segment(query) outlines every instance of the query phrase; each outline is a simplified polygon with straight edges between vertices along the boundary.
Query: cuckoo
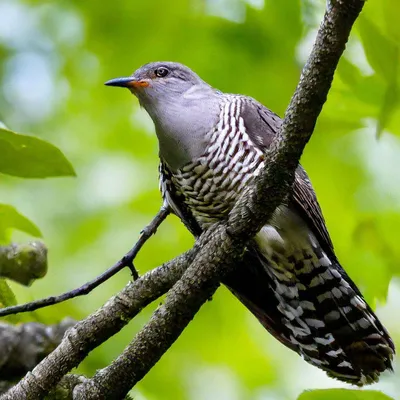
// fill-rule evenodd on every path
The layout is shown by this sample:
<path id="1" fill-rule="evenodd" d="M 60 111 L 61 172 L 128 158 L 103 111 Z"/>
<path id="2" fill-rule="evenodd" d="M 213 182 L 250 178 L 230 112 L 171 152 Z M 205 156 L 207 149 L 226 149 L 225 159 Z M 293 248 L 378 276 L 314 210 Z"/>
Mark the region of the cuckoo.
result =
<path id="1" fill-rule="evenodd" d="M 337 258 L 316 196 L 305 170 L 299 164 L 289 196 L 275 211 L 271 219 L 259 232 L 248 246 L 244 256 L 244 262 L 223 282 L 273 336 L 286 346 L 299 354 L 308 362 L 326 371 L 330 376 L 359 386 L 377 381 L 381 372 L 391 368 L 394 351 L 393 341 L 356 286 L 341 266 Z M 264 168 L 266 150 L 271 144 L 281 124 L 281 118 L 251 97 L 224 93 L 212 87 L 186 66 L 173 62 L 155 62 L 141 66 L 132 76 L 112 79 L 106 85 L 128 88 L 138 99 L 140 104 L 152 118 L 159 144 L 160 168 L 160 188 L 164 202 L 181 220 L 190 232 L 197 237 L 214 223 L 225 219 L 243 190 Z"/>

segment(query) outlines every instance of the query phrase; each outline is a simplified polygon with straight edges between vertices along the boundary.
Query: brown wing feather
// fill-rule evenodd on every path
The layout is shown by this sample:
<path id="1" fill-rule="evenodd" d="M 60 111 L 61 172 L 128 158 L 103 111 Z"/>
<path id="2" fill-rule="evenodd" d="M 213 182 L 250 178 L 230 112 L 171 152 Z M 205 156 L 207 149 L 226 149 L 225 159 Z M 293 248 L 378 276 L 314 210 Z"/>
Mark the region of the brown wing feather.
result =
<path id="1" fill-rule="evenodd" d="M 324 218 L 311 183 L 305 170 L 299 165 L 296 171 L 296 174 L 289 200 L 290 205 L 295 208 L 308 225 L 318 240 L 321 246 L 326 253 L 336 259 L 331 239 L 326 227 Z M 246 131 L 252 141 L 256 145 L 263 151 L 269 148 L 281 124 L 282 120 L 274 113 L 260 103 L 251 98 L 247 98 L 245 105 L 242 110 L 242 114 L 246 128 Z"/>
<path id="2" fill-rule="evenodd" d="M 300 164 L 296 171 L 296 173 L 291 200 L 293 205 L 300 212 L 307 223 L 314 232 L 321 246 L 330 258 L 336 259 L 332 242 L 326 227 L 324 218 L 319 204 L 307 174 Z"/>

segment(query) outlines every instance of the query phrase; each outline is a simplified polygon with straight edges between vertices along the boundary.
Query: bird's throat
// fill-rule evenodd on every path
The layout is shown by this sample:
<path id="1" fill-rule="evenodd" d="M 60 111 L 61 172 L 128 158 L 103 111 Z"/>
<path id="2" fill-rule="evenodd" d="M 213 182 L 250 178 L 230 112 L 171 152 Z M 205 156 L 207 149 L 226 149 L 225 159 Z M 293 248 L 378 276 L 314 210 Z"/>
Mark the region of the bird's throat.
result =
<path id="1" fill-rule="evenodd" d="M 148 111 L 154 122 L 159 143 L 160 157 L 167 163 L 171 170 L 176 171 L 188 163 L 199 158 L 204 153 L 207 146 L 207 135 L 215 126 L 219 113 L 219 109 L 216 105 L 211 111 L 204 108 L 204 102 L 196 101 L 186 101 L 184 105 L 176 104 L 169 104 L 166 106 L 154 108 Z M 205 119 L 204 115 L 208 115 Z"/>

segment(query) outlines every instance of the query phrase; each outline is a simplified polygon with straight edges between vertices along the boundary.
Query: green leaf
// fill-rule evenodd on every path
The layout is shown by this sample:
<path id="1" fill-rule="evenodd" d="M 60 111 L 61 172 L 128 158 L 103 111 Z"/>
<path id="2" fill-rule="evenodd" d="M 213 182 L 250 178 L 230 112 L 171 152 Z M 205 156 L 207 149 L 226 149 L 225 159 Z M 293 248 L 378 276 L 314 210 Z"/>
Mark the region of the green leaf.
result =
<path id="1" fill-rule="evenodd" d="M 17 301 L 15 296 L 11 289 L 7 283 L 4 279 L 0 278 L 0 307 L 4 307 L 13 306 L 17 304 Z"/>
<path id="2" fill-rule="evenodd" d="M 362 79 L 362 76 L 360 71 L 357 67 L 344 57 L 342 57 L 338 65 L 337 72 L 344 83 L 346 83 L 348 86 L 353 87 L 359 84 Z"/>
<path id="3" fill-rule="evenodd" d="M 43 237 L 38 227 L 32 222 L 24 216 L 18 212 L 15 208 L 9 205 L 4 204 L 0 204 L 0 240 L 5 237 L 5 232 L 9 229 L 16 229 L 22 231 L 31 235 L 35 237 Z"/>
<path id="4" fill-rule="evenodd" d="M 6 281 L 4 279 L 0 278 L 0 308 L 3 308 L 16 305 L 17 303 L 16 297 Z M 19 318 L 14 315 L 11 315 L 4 318 L 9 321 L 14 323 L 18 322 Z"/>
<path id="5" fill-rule="evenodd" d="M 366 390 L 365 391 L 359 390 L 335 389 L 325 389 L 323 390 L 316 390 L 306 391 L 301 394 L 298 398 L 298 400 L 338 400 L 336 399 L 345 400 L 393 400 L 392 398 L 378 391 L 374 391 Z"/>
<path id="6" fill-rule="evenodd" d="M 396 76 L 397 72 L 398 45 L 387 37 L 382 34 L 379 29 L 364 16 L 359 18 L 358 28 L 366 56 L 368 61 L 377 74 L 381 75 L 388 83 L 392 83 Z"/>
<path id="7" fill-rule="evenodd" d="M 387 125 L 398 103 L 398 70 L 400 52 L 398 44 L 390 38 L 382 34 L 380 30 L 364 16 L 360 18 L 359 29 L 365 52 L 368 61 L 376 72 L 384 79 L 387 84 L 384 95 L 382 99 L 382 103 L 379 114 L 377 117 L 378 121 L 377 126 L 377 136 L 378 138 Z"/>
<path id="8" fill-rule="evenodd" d="M 392 38 L 398 43 L 400 42 L 400 26 L 398 17 L 400 13 L 400 4 L 398 0 L 386 0 L 382 2 L 383 12 L 386 28 L 387 31 Z"/>
<path id="9" fill-rule="evenodd" d="M 398 103 L 398 90 L 396 82 L 392 82 L 394 83 L 388 85 L 386 89 L 383 101 L 378 117 L 378 122 L 377 126 L 376 135 L 379 138 L 382 132 L 389 123 L 390 119 L 394 112 Z"/>
<path id="10" fill-rule="evenodd" d="M 25 178 L 42 178 L 60 176 L 76 176 L 75 171 L 70 163 L 59 149 L 53 145 L 47 142 L 37 138 L 16 133 L 0 127 L 0 172 L 2 173 Z"/>

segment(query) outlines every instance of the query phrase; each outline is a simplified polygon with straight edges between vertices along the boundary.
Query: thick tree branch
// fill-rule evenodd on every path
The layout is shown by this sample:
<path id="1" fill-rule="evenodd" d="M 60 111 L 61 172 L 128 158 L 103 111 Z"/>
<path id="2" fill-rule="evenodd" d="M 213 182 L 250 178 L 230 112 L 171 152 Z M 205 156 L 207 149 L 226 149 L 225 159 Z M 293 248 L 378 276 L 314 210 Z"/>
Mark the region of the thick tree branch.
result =
<path id="1" fill-rule="evenodd" d="M 168 291 L 180 277 L 193 258 L 197 250 L 196 245 L 193 249 L 169 262 L 147 273 L 134 282 L 130 282 L 118 295 L 112 298 L 101 308 L 84 320 L 79 322 L 67 332 L 60 345 L 17 384 L 1 397 L 0 400 L 23 399 L 43 399 L 48 392 L 58 383 L 67 372 L 78 365 L 86 357 L 89 352 L 118 332 L 136 315 L 147 305 Z"/>
<path id="2" fill-rule="evenodd" d="M 192 263 L 182 277 L 168 294 L 165 304 L 161 306 L 156 310 L 151 319 L 138 334 L 133 341 L 112 364 L 81 385 L 77 386 L 74 391 L 74 399 L 87 399 L 90 395 L 90 399 L 115 399 L 122 398 L 140 380 L 168 349 L 192 319 L 203 303 L 211 297 L 219 285 L 219 281 L 235 267 L 235 261 L 239 260 L 244 247 L 228 235 L 223 225 L 219 225 L 203 234 L 197 244 L 200 249 Z"/>
<path id="3" fill-rule="evenodd" d="M 53 351 L 61 341 L 67 329 L 77 323 L 70 318 L 66 318 L 58 324 L 52 325 L 48 325 L 32 322 L 23 324 L 15 325 L 4 323 L 0 323 L 0 382 L 0 393 L 4 392 L 1 387 L 6 387 L 8 381 L 8 386 L 12 386 L 16 381 L 33 368 L 47 355 Z"/>
<path id="4" fill-rule="evenodd" d="M 89 394 L 92 399 L 109 399 L 122 397 L 146 374 L 178 337 L 202 305 L 215 291 L 221 278 L 232 269 L 242 254 L 247 243 L 271 217 L 277 206 L 282 203 L 294 179 L 294 174 L 304 148 L 311 136 L 318 116 L 327 97 L 337 64 L 344 50 L 352 26 L 364 5 L 362 0 L 337 0 L 329 4 L 308 61 L 303 70 L 298 86 L 287 110 L 277 139 L 268 154 L 265 171 L 255 183 L 249 187 L 231 213 L 226 227 L 220 224 L 200 238 L 200 251 L 192 264 L 168 294 L 165 304 L 156 311 L 151 319 L 119 357 L 108 367 L 98 372 L 94 378 L 75 388 L 74 398 L 85 399 Z"/>
<path id="5" fill-rule="evenodd" d="M 68 374 L 62 378 L 62 379 L 52 391 L 48 394 L 44 400 L 73 400 L 73 393 L 75 386 L 85 382 L 87 379 L 86 377 L 79 375 L 72 374 Z M 128 395 L 122 400 L 135 400 Z"/>

